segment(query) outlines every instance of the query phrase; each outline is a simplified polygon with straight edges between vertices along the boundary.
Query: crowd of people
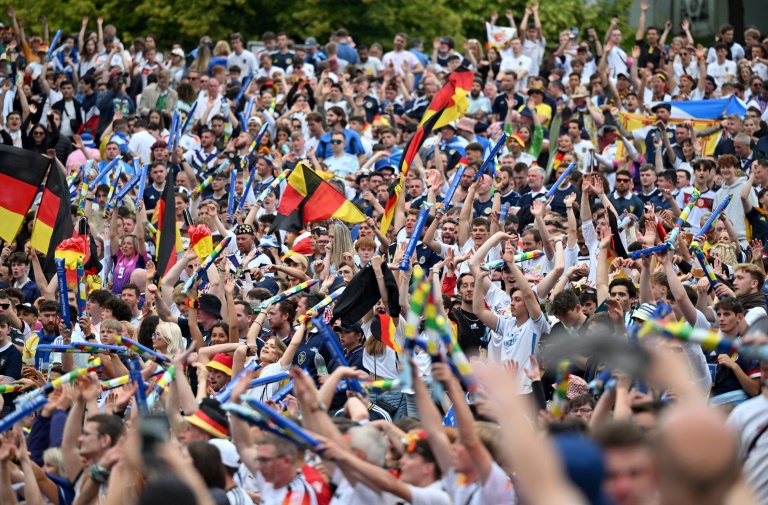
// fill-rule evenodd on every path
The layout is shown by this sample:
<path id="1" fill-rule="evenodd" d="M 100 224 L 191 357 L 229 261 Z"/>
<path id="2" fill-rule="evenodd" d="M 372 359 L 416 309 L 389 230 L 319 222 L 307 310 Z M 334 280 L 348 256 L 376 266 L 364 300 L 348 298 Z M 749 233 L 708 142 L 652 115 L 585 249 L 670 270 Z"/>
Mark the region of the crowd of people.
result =
<path id="1" fill-rule="evenodd" d="M 606 32 L 563 30 L 555 42 L 545 40 L 537 3 L 506 16 L 515 34 L 499 45 L 444 36 L 430 42 L 399 32 L 389 47 L 362 44 L 340 27 L 323 44 L 313 37 L 295 41 L 285 32 L 261 34 L 262 51 L 250 52 L 245 33 L 187 48 L 152 34 L 121 41 L 115 26 L 83 17 L 81 30 L 51 40 L 47 18 L 29 26 L 10 9 L 0 30 L 1 142 L 48 157 L 71 181 L 73 227 L 88 235 L 93 271 L 83 311 L 71 285 L 65 302 L 59 279 L 45 276 L 46 253 L 29 244 L 36 215 L 34 205 L 16 237 L 1 244 L 0 275 L 0 504 L 154 504 L 170 499 L 203 505 L 363 503 L 589 505 L 768 503 L 767 451 L 768 365 L 759 352 L 768 341 L 765 246 L 768 240 L 768 40 L 751 26 L 741 35 L 725 24 L 710 48 L 697 43 L 688 25 L 646 26 L 647 3 L 643 0 L 634 44 L 625 44 L 616 17 Z M 289 226 L 278 212 L 292 181 L 278 176 L 305 166 L 363 212 L 363 222 L 324 220 Z M 434 98 L 456 70 L 474 75 L 459 118 L 428 134 L 412 160 L 404 161 Z M 744 109 L 703 130 L 675 115 L 677 103 L 733 97 Z M 167 267 L 161 266 L 158 216 L 169 184 L 182 247 Z M 223 253 L 200 277 L 196 232 L 208 229 L 213 246 L 228 240 Z M 91 181 L 109 165 L 115 167 L 86 194 L 83 216 L 77 211 L 81 180 Z M 113 194 L 139 174 L 148 177 L 142 200 L 137 186 L 117 202 Z M 652 116 L 651 128 L 627 132 L 624 113 Z M 48 402 L 19 416 L 39 388 Z M 272 298 L 309 280 L 311 287 L 277 302 Z M 483 164 L 501 137 L 507 139 L 489 166 Z M 437 342 L 435 320 L 452 338 Z M 185 126 L 174 140 L 175 114 Z"/>

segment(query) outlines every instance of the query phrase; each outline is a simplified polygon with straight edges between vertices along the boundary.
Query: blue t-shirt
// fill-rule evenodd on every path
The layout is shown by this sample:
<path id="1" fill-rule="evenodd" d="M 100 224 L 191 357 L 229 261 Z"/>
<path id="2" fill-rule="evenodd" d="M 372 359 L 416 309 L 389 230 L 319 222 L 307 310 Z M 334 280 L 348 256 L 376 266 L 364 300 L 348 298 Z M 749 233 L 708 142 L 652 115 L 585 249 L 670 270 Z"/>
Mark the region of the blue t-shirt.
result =
<path id="1" fill-rule="evenodd" d="M 345 152 L 357 156 L 365 153 L 365 150 L 357 132 L 346 128 L 343 130 L 346 140 Z M 321 136 L 316 151 L 316 158 L 323 160 L 334 155 L 331 146 L 332 132 L 328 132 Z"/>

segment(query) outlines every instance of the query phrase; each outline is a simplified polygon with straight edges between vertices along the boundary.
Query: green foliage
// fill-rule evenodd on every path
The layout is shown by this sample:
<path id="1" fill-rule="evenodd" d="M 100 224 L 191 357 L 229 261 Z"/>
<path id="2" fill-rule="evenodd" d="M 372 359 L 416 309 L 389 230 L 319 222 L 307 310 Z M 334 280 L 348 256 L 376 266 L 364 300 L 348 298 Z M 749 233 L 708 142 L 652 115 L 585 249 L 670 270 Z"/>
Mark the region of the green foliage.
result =
<path id="1" fill-rule="evenodd" d="M 141 0 L 134 2 L 119 0 L 70 0 L 66 3 L 55 0 L 39 0 L 16 6 L 17 17 L 27 19 L 27 34 L 40 34 L 39 18 L 43 13 L 48 17 L 52 34 L 59 27 L 72 34 L 80 30 L 82 16 L 90 16 L 89 29 L 96 29 L 96 16 L 103 15 L 106 24 L 113 24 L 126 45 L 136 36 L 153 33 L 158 36 L 163 50 L 173 42 L 181 42 L 188 48 L 196 43 L 202 35 L 209 35 L 216 41 L 237 30 L 249 39 L 258 39 L 263 32 L 283 30 L 298 41 L 308 36 L 315 36 L 322 43 L 334 30 L 344 26 L 360 44 L 378 42 L 389 48 L 395 33 L 402 31 L 425 40 L 425 50 L 430 50 L 432 38 L 451 34 L 459 43 L 465 36 L 485 40 L 484 19 L 490 19 L 491 11 L 498 10 L 500 17 L 499 24 L 506 24 L 505 9 L 512 9 L 517 23 L 522 19 L 527 0 L 515 0 L 502 4 L 496 0 L 284 0 L 278 3 L 259 0 Z M 598 0 L 586 8 L 584 0 L 542 1 L 539 10 L 545 36 L 550 44 L 554 44 L 560 31 L 578 26 L 581 34 L 594 27 L 602 38 L 614 13 L 625 18 L 632 0 Z M 626 25 L 622 25 L 625 36 L 632 36 Z"/>

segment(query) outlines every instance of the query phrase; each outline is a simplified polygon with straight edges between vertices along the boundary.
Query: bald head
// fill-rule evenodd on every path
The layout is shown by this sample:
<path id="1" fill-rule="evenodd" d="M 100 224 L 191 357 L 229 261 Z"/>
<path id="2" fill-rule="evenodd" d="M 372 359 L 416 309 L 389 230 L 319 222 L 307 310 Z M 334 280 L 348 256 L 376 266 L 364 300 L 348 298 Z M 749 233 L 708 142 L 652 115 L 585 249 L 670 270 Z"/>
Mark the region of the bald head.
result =
<path id="1" fill-rule="evenodd" d="M 725 426 L 725 417 L 719 412 L 702 406 L 698 407 L 687 406 L 683 408 L 672 408 L 662 420 L 657 450 L 661 504 L 690 505 L 720 504 L 738 476 L 739 471 L 737 442 L 733 433 Z"/>
<path id="2" fill-rule="evenodd" d="M 142 293 L 146 290 L 146 276 L 147 272 L 145 269 L 137 268 L 131 273 L 130 278 L 130 283 L 136 284 L 140 289 Z"/>

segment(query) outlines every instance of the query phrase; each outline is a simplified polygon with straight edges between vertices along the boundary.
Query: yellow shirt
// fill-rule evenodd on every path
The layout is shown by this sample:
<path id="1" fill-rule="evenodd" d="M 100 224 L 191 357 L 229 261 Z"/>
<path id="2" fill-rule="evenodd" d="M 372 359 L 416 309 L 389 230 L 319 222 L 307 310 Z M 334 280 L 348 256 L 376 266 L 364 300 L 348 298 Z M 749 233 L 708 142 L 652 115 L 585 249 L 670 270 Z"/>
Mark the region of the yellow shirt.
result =
<path id="1" fill-rule="evenodd" d="M 552 117 L 552 107 L 545 103 L 540 104 L 536 105 L 535 110 L 536 114 L 546 116 L 546 123 L 542 126 L 548 127 L 551 121 Z M 518 110 L 520 113 L 527 105 L 523 105 Z"/>

